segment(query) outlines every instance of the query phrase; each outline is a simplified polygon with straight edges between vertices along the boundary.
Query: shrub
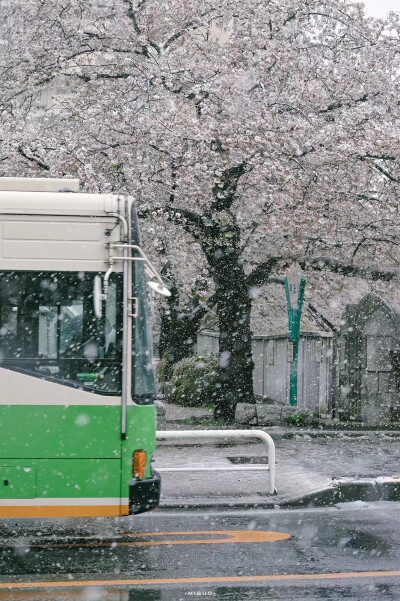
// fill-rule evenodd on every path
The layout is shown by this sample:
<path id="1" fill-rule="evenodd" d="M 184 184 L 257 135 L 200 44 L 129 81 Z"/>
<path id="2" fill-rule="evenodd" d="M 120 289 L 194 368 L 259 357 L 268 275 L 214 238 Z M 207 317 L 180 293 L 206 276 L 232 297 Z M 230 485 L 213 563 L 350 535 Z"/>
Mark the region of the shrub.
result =
<path id="1" fill-rule="evenodd" d="M 299 412 L 287 418 L 286 421 L 288 424 L 297 427 L 314 427 L 318 425 L 318 421 L 312 414 L 304 412 Z"/>
<path id="2" fill-rule="evenodd" d="M 203 406 L 209 404 L 215 399 L 216 385 L 218 370 L 218 360 L 216 356 L 211 355 L 204 357 L 193 356 L 184 359 L 179 362 L 173 367 L 170 381 L 165 384 L 165 393 L 168 401 L 184 406 L 191 407 Z"/>

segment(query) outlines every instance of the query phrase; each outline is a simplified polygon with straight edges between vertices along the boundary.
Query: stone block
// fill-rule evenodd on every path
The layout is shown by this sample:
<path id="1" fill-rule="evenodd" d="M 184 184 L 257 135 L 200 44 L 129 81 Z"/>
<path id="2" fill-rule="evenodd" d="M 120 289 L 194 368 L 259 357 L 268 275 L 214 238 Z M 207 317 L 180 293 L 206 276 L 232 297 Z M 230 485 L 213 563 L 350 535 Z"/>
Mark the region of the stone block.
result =
<path id="1" fill-rule="evenodd" d="M 258 424 L 268 426 L 276 425 L 280 425 L 282 420 L 282 406 L 280 405 L 263 404 L 257 406 L 257 414 Z"/>
<path id="2" fill-rule="evenodd" d="M 287 406 L 282 407 L 282 424 L 285 425 L 287 419 L 293 416 L 298 412 L 298 407 L 294 406 L 287 405 Z"/>
<path id="3" fill-rule="evenodd" d="M 235 421 L 240 424 L 249 424 L 256 423 L 257 415 L 257 407 L 255 404 L 245 403 L 238 403 L 236 409 L 235 417 Z"/>

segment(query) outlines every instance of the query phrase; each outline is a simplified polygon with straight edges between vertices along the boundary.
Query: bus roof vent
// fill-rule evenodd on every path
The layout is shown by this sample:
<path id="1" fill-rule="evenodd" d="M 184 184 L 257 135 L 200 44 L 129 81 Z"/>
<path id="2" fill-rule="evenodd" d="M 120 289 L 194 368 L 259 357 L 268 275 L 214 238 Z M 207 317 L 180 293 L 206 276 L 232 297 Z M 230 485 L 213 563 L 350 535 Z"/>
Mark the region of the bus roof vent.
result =
<path id="1" fill-rule="evenodd" d="M 80 192 L 79 180 L 75 179 L 66 179 L 62 178 L 58 179 L 42 178 L 24 178 L 0 177 L 0 191 L 10 191 L 33 192 Z"/>

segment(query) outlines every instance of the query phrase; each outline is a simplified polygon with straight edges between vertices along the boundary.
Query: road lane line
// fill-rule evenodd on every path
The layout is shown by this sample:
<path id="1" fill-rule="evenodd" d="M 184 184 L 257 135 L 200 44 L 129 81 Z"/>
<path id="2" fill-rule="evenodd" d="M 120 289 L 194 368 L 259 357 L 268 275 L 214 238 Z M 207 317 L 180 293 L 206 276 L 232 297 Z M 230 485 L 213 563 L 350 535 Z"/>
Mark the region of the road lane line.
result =
<path id="1" fill-rule="evenodd" d="M 118 587 L 168 584 L 183 585 L 192 584 L 229 583 L 258 582 L 309 580 L 332 580 L 362 578 L 373 578 L 400 577 L 400 571 L 370 571 L 368 572 L 346 572 L 314 574 L 293 574 L 263 575 L 207 577 L 171 578 L 139 579 L 98 580 L 82 581 L 57 581 L 35 582 L 10 582 L 0 583 L 0 590 L 23 589 L 64 588 L 107 587 L 119 586 Z"/>
<path id="2" fill-rule="evenodd" d="M 86 548 L 101 547 L 148 546 L 171 545 L 194 544 L 249 543 L 274 542 L 285 540 L 291 538 L 291 534 L 270 531 L 237 530 L 233 531 L 184 531 L 145 533 L 128 533 L 119 535 L 122 537 L 133 537 L 146 538 L 151 537 L 174 536 L 213 535 L 224 536 L 227 538 L 216 538 L 172 540 L 138 541 L 125 541 L 89 542 L 42 544 L 32 544 L 28 546 L 31 548 L 47 548 L 51 549 L 60 548 Z M 1 544 L 0 548 L 10 548 Z"/>

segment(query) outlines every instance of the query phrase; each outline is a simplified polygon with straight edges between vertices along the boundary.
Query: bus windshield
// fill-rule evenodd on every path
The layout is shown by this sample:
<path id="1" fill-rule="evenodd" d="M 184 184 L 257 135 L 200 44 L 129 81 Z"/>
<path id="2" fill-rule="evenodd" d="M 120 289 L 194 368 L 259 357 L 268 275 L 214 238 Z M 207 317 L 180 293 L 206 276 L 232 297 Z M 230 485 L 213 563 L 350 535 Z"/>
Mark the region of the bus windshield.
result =
<path id="1" fill-rule="evenodd" d="M 148 313 L 149 303 L 148 295 L 149 291 L 146 285 L 146 278 L 143 263 L 137 262 L 134 268 L 134 291 L 137 301 L 137 316 L 134 322 L 133 366 L 132 393 L 132 397 L 135 402 L 139 404 L 153 403 L 155 392 L 152 349 L 149 324 L 149 317 Z"/>
<path id="2" fill-rule="evenodd" d="M 0 271 L 0 366 L 38 377 L 100 394 L 121 395 L 122 283 L 120 274 L 113 274 L 110 280 L 108 295 L 102 319 L 97 319 L 94 314 L 93 303 L 93 286 L 96 273 L 40 272 Z"/>

